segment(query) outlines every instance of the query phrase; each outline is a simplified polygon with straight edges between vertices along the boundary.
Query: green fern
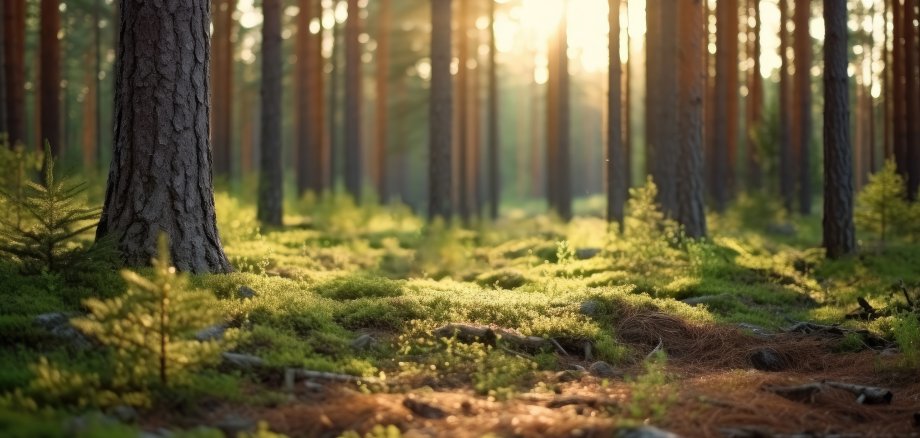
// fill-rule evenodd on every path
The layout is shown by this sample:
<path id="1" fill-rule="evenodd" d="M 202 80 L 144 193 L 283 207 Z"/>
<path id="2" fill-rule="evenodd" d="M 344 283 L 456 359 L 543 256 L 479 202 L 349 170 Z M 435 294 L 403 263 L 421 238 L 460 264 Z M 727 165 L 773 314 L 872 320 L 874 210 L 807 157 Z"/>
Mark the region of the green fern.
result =
<path id="1" fill-rule="evenodd" d="M 26 163 L 23 155 L 18 163 L 19 177 L 10 189 L 0 189 L 0 197 L 14 210 L 10 216 L 0 216 L 0 252 L 13 257 L 19 261 L 26 272 L 53 272 L 62 270 L 85 254 L 86 248 L 77 241 L 80 236 L 94 227 L 101 211 L 98 207 L 85 207 L 79 197 L 85 189 L 85 184 L 70 184 L 56 181 L 54 175 L 54 161 L 50 152 L 50 146 L 45 144 L 43 180 L 40 184 L 27 180 L 24 176 Z"/>

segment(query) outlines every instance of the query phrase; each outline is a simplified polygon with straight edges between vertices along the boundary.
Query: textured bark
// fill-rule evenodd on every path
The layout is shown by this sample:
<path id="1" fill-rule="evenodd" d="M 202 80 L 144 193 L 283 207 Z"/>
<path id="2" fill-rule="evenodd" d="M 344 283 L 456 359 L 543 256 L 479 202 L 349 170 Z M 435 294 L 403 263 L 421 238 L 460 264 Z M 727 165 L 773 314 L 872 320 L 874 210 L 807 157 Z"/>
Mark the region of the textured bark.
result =
<path id="1" fill-rule="evenodd" d="M 40 131 L 39 139 L 42 144 L 46 141 L 50 143 L 52 155 L 58 156 L 63 147 L 61 133 L 61 88 L 60 41 L 57 36 L 60 31 L 60 17 L 59 0 L 41 0 L 41 17 L 40 48 L 41 58 L 39 83 L 40 105 Z"/>
<path id="2" fill-rule="evenodd" d="M 214 174 L 222 176 L 230 176 L 232 169 L 232 143 L 233 73 L 233 44 L 231 39 L 234 22 L 232 14 L 236 7 L 236 0 L 212 0 L 213 26 L 211 68 L 212 94 L 211 129 L 211 140 L 214 159 Z"/>
<path id="3" fill-rule="evenodd" d="M 904 18 L 905 28 L 904 46 L 905 58 L 906 125 L 907 129 L 906 144 L 905 148 L 907 193 L 910 200 L 916 200 L 920 186 L 920 69 L 920 48 L 918 48 L 918 35 L 920 35 L 920 29 L 914 24 L 918 17 L 917 8 L 920 4 L 919 0 L 905 0 L 905 6 Z"/>
<path id="4" fill-rule="evenodd" d="M 788 17 L 788 0 L 779 0 L 780 16 L 780 53 L 781 59 L 779 93 L 779 156 L 779 167 L 780 193 L 786 210 L 792 213 L 795 196 L 795 170 L 790 128 L 790 116 L 788 111 L 790 95 L 790 84 L 788 50 L 789 46 Z"/>
<path id="5" fill-rule="evenodd" d="M 824 0 L 825 41 L 824 50 L 825 71 L 824 76 L 825 93 L 824 116 L 824 152 L 825 156 L 824 213 L 823 226 L 824 244 L 829 258 L 837 258 L 855 251 L 856 247 L 853 214 L 852 155 L 849 130 L 849 109 L 847 63 L 847 6 L 845 0 Z"/>
<path id="6" fill-rule="evenodd" d="M 796 0 L 794 17 L 795 25 L 795 40 L 794 44 L 795 60 L 795 93 L 796 137 L 794 141 L 798 160 L 799 213 L 803 215 L 810 215 L 812 206 L 811 168 L 812 106 L 811 76 L 812 56 L 812 43 L 809 26 L 811 0 Z"/>
<path id="7" fill-rule="evenodd" d="M 7 89 L 6 72 L 7 68 L 6 53 L 6 34 L 5 29 L 7 25 L 4 9 L 0 9 L 0 14 L 4 14 L 0 18 L 0 36 L 4 37 L 4 42 L 0 43 L 0 134 L 4 134 L 8 133 L 8 125 L 9 121 L 7 115 Z M 0 6 L 0 8 L 5 8 L 5 6 Z"/>
<path id="8" fill-rule="evenodd" d="M 609 51 L 608 100 L 607 125 L 608 129 L 606 171 L 607 185 L 607 222 L 616 222 L 622 225 L 624 217 L 624 209 L 628 193 L 627 156 L 623 142 L 622 127 L 622 105 L 621 86 L 622 66 L 619 55 L 620 39 L 620 28 L 619 21 L 621 0 L 609 0 Z"/>
<path id="9" fill-rule="evenodd" d="M 282 44 L 281 29 L 282 0 L 263 0 L 262 58 L 261 63 L 261 106 L 260 143 L 261 149 L 257 216 L 260 222 L 267 225 L 278 226 L 282 225 L 283 180 L 282 170 L 281 119 Z"/>
<path id="10" fill-rule="evenodd" d="M 646 88 L 645 109 L 645 134 L 646 140 L 645 157 L 646 173 L 652 175 L 657 181 L 656 162 L 661 156 L 656 152 L 660 141 L 660 116 L 657 112 L 661 105 L 660 89 L 658 85 L 660 81 L 660 71 L 659 62 L 662 57 L 660 40 L 661 14 L 662 2 L 653 1 L 646 3 L 646 53 L 645 84 Z"/>
<path id="11" fill-rule="evenodd" d="M 763 171 L 761 155 L 761 148 L 759 134 L 763 118 L 763 78 L 760 71 L 761 41 L 760 37 L 761 27 L 760 0 L 748 0 L 749 24 L 748 53 L 753 62 L 748 77 L 748 85 L 749 93 L 746 107 L 747 151 L 747 189 L 752 190 L 761 190 L 763 183 Z"/>
<path id="12" fill-rule="evenodd" d="M 455 120 L 457 124 L 454 128 L 457 134 L 457 184 L 458 214 L 465 224 L 471 218 L 471 200 L 469 176 L 470 158 L 469 118 L 469 72 L 467 67 L 470 55 L 469 50 L 469 36 L 467 31 L 470 23 L 469 0 L 461 0 L 458 6 L 457 29 L 457 45 L 459 66 L 456 76 L 457 95 Z"/>
<path id="13" fill-rule="evenodd" d="M 489 1 L 489 61 L 488 84 L 488 155 L 489 217 L 494 220 L 498 218 L 500 201 L 501 187 L 500 172 L 499 105 L 498 82 L 496 57 L 497 53 L 495 25 L 495 1 Z"/>
<path id="14" fill-rule="evenodd" d="M 734 185 L 734 168 L 736 156 L 738 132 L 738 56 L 738 0 L 723 0 L 718 2 L 716 7 L 717 21 L 717 49 L 716 60 L 714 108 L 715 125 L 718 131 L 713 133 L 714 137 L 713 159 L 715 179 L 713 189 L 714 208 L 719 212 L 724 211 L 732 196 Z"/>
<path id="15" fill-rule="evenodd" d="M 892 4 L 893 34 L 892 54 L 893 80 L 892 88 L 894 97 L 893 102 L 893 150 L 897 171 L 906 181 L 908 164 L 907 159 L 907 100 L 900 96 L 906 96 L 904 39 L 904 8 L 902 0 L 893 0 Z"/>
<path id="16" fill-rule="evenodd" d="M 547 159 L 548 191 L 551 209 L 563 220 L 568 221 L 572 216 L 571 170 L 570 131 L 570 81 L 568 72 L 567 41 L 567 2 L 565 2 L 560 23 L 550 42 L 549 71 L 549 80 L 547 122 Z"/>
<path id="17" fill-rule="evenodd" d="M 324 164 L 325 160 L 323 110 L 323 62 L 321 53 L 322 35 L 309 33 L 310 24 L 313 20 L 319 18 L 321 3 L 315 0 L 299 0 L 300 10 L 297 20 L 298 26 L 297 48 L 296 85 L 295 95 L 298 122 L 296 128 L 297 154 L 297 186 L 300 194 L 309 191 L 319 195 L 326 189 Z"/>
<path id="18" fill-rule="evenodd" d="M 102 59 L 101 24 L 100 11 L 103 7 L 102 0 L 96 0 L 93 11 L 94 35 L 94 50 L 93 88 L 93 110 L 95 125 L 95 138 L 94 149 L 95 155 L 94 160 L 97 167 L 101 172 L 104 168 L 103 151 L 102 116 L 102 101 L 101 97 L 102 85 L 100 75 L 102 68 L 101 57 Z"/>
<path id="19" fill-rule="evenodd" d="M 208 143 L 209 97 L 208 63 L 210 54 L 208 33 L 209 17 L 208 0 L 173 1 L 169 6 L 156 6 L 151 2 L 124 2 L 120 17 L 117 61 L 115 71 L 115 142 L 103 211 L 97 231 L 97 238 L 112 237 L 116 242 L 125 263 L 130 266 L 148 265 L 156 253 L 158 234 L 165 233 L 169 238 L 173 262 L 180 270 L 198 272 L 227 272 L 232 269 L 224 254 L 216 226 L 211 175 L 211 156 Z"/>
<path id="20" fill-rule="evenodd" d="M 660 131 L 660 141 L 657 147 L 655 163 L 656 167 L 655 180 L 659 189 L 658 196 L 663 212 L 668 216 L 674 218 L 677 214 L 677 153 L 679 148 L 678 115 L 678 106 L 674 104 L 679 100 L 678 83 L 678 2 L 683 0 L 667 0 L 662 2 L 661 15 L 661 52 L 659 82 L 656 86 L 660 88 L 660 97 L 656 129 Z"/>
<path id="21" fill-rule="evenodd" d="M 378 24 L 377 47 L 375 54 L 376 66 L 376 110 L 375 115 L 376 119 L 375 126 L 376 130 L 375 147 L 375 182 L 378 192 L 378 196 L 381 202 L 387 202 L 390 194 L 388 186 L 387 165 L 389 153 L 388 149 L 389 99 L 390 51 L 390 34 L 392 30 L 392 0 L 381 0 L 379 4 L 379 15 Z"/>
<path id="22" fill-rule="evenodd" d="M 329 168 L 328 183 L 333 191 L 337 191 L 341 171 L 340 167 L 342 153 L 341 136 L 339 131 L 340 113 L 340 100 L 341 76 L 340 69 L 342 56 L 340 31 L 340 26 L 336 20 L 332 28 L 332 50 L 329 62 L 330 68 L 329 76 L 330 80 L 328 121 L 329 149 Z M 334 15 L 336 2 L 332 2 L 330 8 Z"/>
<path id="23" fill-rule="evenodd" d="M 4 21 L 3 38 L 5 57 L 6 98 L 2 103 L 6 108 L 7 124 L 9 143 L 11 147 L 25 141 L 25 90 L 24 85 L 25 19 L 25 0 L 3 0 Z"/>
<path id="24" fill-rule="evenodd" d="M 432 65 L 429 110 L 429 139 L 430 143 L 429 156 L 429 219 L 442 218 L 448 220 L 452 218 L 451 173 L 452 166 L 451 160 L 453 109 L 451 75 L 450 67 L 451 61 L 451 0 L 431 0 L 432 25 L 431 60 Z"/>
<path id="25" fill-rule="evenodd" d="M 704 12 L 702 0 L 679 0 L 679 69 L 680 73 L 679 88 L 679 122 L 680 142 L 677 155 L 677 172 L 680 183 L 677 189 L 677 209 L 676 220 L 682 225 L 688 237 L 699 238 L 706 236 L 706 224 L 704 207 L 703 142 L 703 95 L 705 91 L 705 61 L 703 49 L 706 41 L 706 35 L 703 23 Z"/>
<path id="26" fill-rule="evenodd" d="M 348 0 L 348 18 L 345 24 L 345 109 L 344 130 L 345 152 L 345 182 L 346 190 L 358 203 L 361 199 L 363 166 L 362 128 L 362 114 L 361 107 L 362 95 L 361 76 L 362 66 L 359 36 L 361 32 L 360 11 L 357 0 Z"/>

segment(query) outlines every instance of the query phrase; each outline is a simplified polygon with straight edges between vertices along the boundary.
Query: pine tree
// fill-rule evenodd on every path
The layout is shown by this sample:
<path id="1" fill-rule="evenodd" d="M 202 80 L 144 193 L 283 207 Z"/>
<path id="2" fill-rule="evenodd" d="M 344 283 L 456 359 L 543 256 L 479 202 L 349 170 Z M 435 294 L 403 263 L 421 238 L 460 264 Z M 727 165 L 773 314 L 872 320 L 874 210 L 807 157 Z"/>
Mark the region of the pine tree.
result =
<path id="1" fill-rule="evenodd" d="M 855 218 L 856 225 L 862 229 L 877 235 L 883 245 L 891 233 L 901 230 L 905 223 L 909 207 L 905 200 L 906 194 L 906 185 L 901 175 L 897 173 L 896 164 L 889 160 L 881 171 L 869 177 L 869 184 L 858 194 Z"/>
<path id="2" fill-rule="evenodd" d="M 72 320 L 72 324 L 87 335 L 95 338 L 104 345 L 111 348 L 115 356 L 115 374 L 112 382 L 113 388 L 119 391 L 134 390 L 144 392 L 158 384 L 165 387 L 181 384 L 191 371 L 208 364 L 214 364 L 219 359 L 225 341 L 215 340 L 198 341 L 195 337 L 195 333 L 218 322 L 222 316 L 213 293 L 206 291 L 190 290 L 184 277 L 178 275 L 170 261 L 168 241 L 165 235 L 160 235 L 157 258 L 153 262 L 153 277 L 148 279 L 130 270 L 121 271 L 129 287 L 125 295 L 106 300 L 90 299 L 83 303 L 90 311 L 89 317 Z"/>
<path id="3" fill-rule="evenodd" d="M 45 146 L 42 184 L 27 181 L 25 177 L 26 158 L 22 157 L 18 163 L 17 179 L 12 189 L 0 188 L 0 195 L 13 209 L 12 217 L 0 217 L 0 252 L 14 257 L 22 264 L 23 272 L 52 272 L 64 269 L 80 259 L 74 255 L 82 254 L 83 248 L 76 242 L 80 235 L 95 227 L 101 209 L 83 205 L 80 196 L 86 188 L 85 184 L 70 184 L 65 181 L 54 181 L 54 161 L 50 146 L 47 142 Z"/>

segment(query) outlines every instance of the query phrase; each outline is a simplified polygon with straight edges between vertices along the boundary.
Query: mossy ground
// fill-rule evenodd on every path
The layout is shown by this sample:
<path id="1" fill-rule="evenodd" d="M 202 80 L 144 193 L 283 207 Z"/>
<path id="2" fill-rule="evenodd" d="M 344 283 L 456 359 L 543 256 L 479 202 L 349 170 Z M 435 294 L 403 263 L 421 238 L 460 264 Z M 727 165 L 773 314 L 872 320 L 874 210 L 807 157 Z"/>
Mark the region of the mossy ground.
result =
<path id="1" fill-rule="evenodd" d="M 298 388 L 293 395 L 281 391 L 281 371 L 226 372 L 216 369 L 201 374 L 192 388 L 166 396 L 153 410 L 141 415 L 141 427 L 192 426 L 196 421 L 230 412 L 265 418 L 274 429 L 294 434 L 335 434 L 351 428 L 366 432 L 375 424 L 388 423 L 429 434 L 453 431 L 565 435 L 573 432 L 650 419 L 659 425 L 687 432 L 686 416 L 710 415 L 705 402 L 693 405 L 692 398 L 710 399 L 717 382 L 747 394 L 767 381 L 818 378 L 833 371 L 809 364 L 807 373 L 778 376 L 735 365 L 692 364 L 693 348 L 660 340 L 665 352 L 679 354 L 662 375 L 652 379 L 643 363 L 652 346 L 623 335 L 624 322 L 649 316 L 652 326 L 660 315 L 692 328 L 720 330 L 744 322 L 774 330 L 798 320 L 865 328 L 893 339 L 894 317 L 868 323 L 843 319 L 861 295 L 879 307 L 902 298 L 893 292 L 900 281 L 914 288 L 920 283 L 920 245 L 889 243 L 881 250 L 867 241 L 859 255 L 839 261 L 826 260 L 820 248 L 820 218 L 783 218 L 764 200 L 743 199 L 726 215 L 710 215 L 710 239 L 689 242 L 665 223 L 627 223 L 627 236 L 610 231 L 592 200 L 579 203 L 579 215 L 569 223 L 511 208 L 496 223 L 426 224 L 405 207 L 358 206 L 342 197 L 289 202 L 284 229 L 259 229 L 253 204 L 219 193 L 216 205 L 224 248 L 237 270 L 234 274 L 194 276 L 193 286 L 210 290 L 219 298 L 228 325 L 242 329 L 236 352 L 263 357 L 272 371 L 292 367 L 381 378 L 385 385 L 331 385 L 317 396 Z M 0 264 L 0 394 L 26 389 L 35 377 L 28 367 L 43 356 L 60 359 L 79 369 L 102 359 L 96 353 L 75 351 L 31 322 L 35 315 L 47 312 L 80 312 L 82 297 L 117 295 L 125 287 L 114 272 L 20 276 L 11 262 Z M 569 355 L 550 350 L 522 352 L 503 346 L 434 339 L 430 330 L 450 322 L 490 324 L 558 341 Z M 893 382 L 908 374 L 898 357 L 883 359 L 849 339 L 843 347 L 823 344 L 813 354 L 828 358 L 824 363 L 857 363 L 872 370 L 874 381 Z M 558 394 L 614 398 L 622 403 L 562 414 L 543 412 L 544 426 L 511 424 L 514 415 L 527 416 L 527 397 Z M 442 404 L 457 405 L 454 420 L 406 420 L 405 394 L 422 395 Z M 575 377 L 573 381 L 558 372 L 590 364 L 579 347 L 591 343 L 593 360 L 604 360 L 634 376 L 633 380 Z M 708 436 L 726 424 L 709 420 L 693 423 Z M 12 414 L 0 418 L 0 429 L 21 427 Z M 365 333 L 375 341 L 356 349 L 351 342 Z M 681 393 L 672 400 L 660 395 L 662 386 Z M 241 285 L 256 291 L 255 297 L 240 297 Z M 57 406 L 55 412 L 73 412 L 68 406 Z M 730 404 L 744 401 L 729 395 Z"/>

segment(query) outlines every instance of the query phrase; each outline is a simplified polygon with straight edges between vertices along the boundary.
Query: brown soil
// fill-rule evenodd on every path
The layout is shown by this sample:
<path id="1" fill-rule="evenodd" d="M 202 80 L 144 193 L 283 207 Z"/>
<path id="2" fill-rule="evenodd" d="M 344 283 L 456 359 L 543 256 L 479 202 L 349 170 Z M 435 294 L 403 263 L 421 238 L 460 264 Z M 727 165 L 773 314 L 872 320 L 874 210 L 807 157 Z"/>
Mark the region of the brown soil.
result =
<path id="1" fill-rule="evenodd" d="M 617 330 L 620 340 L 633 346 L 640 355 L 648 352 L 661 343 L 668 354 L 671 379 L 666 390 L 676 394 L 676 401 L 654 425 L 685 437 L 749 436 L 754 437 L 795 434 L 889 437 L 920 436 L 920 372 L 897 367 L 899 356 L 870 351 L 851 353 L 832 352 L 838 340 L 790 334 L 759 338 L 729 327 L 689 325 L 678 319 L 658 313 L 636 314 L 623 318 Z M 533 437 L 561 436 L 606 437 L 616 430 L 630 396 L 630 385 L 623 379 L 605 381 L 587 375 L 575 381 L 561 382 L 551 372 L 546 374 L 556 393 L 524 394 L 503 402 L 480 396 L 465 388 L 438 390 L 427 388 L 402 393 L 364 394 L 344 386 L 328 386 L 322 393 L 297 393 L 290 402 L 274 408 L 223 406 L 211 415 L 211 421 L 232 415 L 267 421 L 272 430 L 294 437 L 335 437 L 349 429 L 363 434 L 378 424 L 398 426 L 405 437 L 481 437 L 487 435 Z M 895 395 L 890 405 L 860 405 L 850 392 L 830 388 L 805 403 L 789 400 L 763 389 L 768 386 L 791 386 L 826 380 L 889 388 Z M 771 348 L 782 361 L 785 370 L 771 373 L 753 369 L 749 358 L 754 350 Z M 641 372 L 641 365 L 625 370 L 628 376 Z"/>

